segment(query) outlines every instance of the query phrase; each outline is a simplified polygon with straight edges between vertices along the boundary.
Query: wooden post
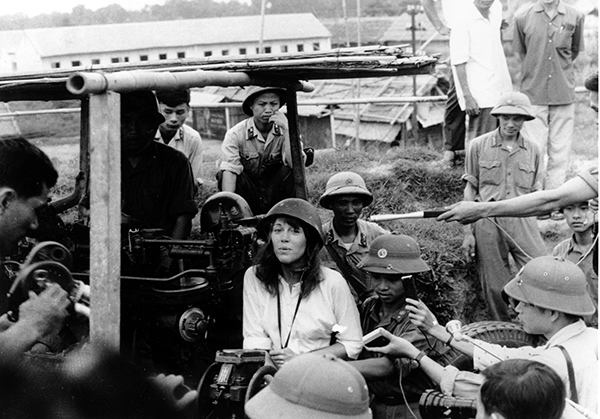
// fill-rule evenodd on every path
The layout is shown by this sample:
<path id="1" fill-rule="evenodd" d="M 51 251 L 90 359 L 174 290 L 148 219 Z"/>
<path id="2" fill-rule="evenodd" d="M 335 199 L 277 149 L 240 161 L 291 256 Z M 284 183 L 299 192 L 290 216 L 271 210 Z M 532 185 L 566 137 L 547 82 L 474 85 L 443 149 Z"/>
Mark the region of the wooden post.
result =
<path id="1" fill-rule="evenodd" d="M 89 182 L 90 166 L 89 141 L 90 141 L 90 114 L 89 97 L 81 98 L 80 121 L 80 149 L 79 153 L 80 161 L 79 160 L 80 171 L 86 178 L 84 182 L 84 189 L 82 192 L 82 196 L 88 196 L 90 188 Z M 86 209 L 81 206 L 78 206 L 78 219 L 86 225 L 90 224 L 89 223 L 88 215 Z"/>
<path id="2" fill-rule="evenodd" d="M 91 296 L 90 340 L 96 344 L 104 345 L 113 350 L 119 350 L 120 346 L 121 307 L 120 292 L 120 245 L 121 187 L 120 97 L 118 93 L 108 92 L 90 96 L 90 149 L 91 187 L 90 276 Z"/>
<path id="3" fill-rule="evenodd" d="M 305 176 L 304 163 L 302 157 L 302 149 L 298 129 L 298 115 L 296 91 L 293 89 L 287 89 L 287 113 L 289 128 L 289 132 L 290 142 L 295 190 L 295 197 L 307 200 L 307 193 L 305 181 Z"/>
<path id="4" fill-rule="evenodd" d="M 336 135 L 335 126 L 335 120 L 333 108 L 332 106 L 331 112 L 329 117 L 330 121 L 331 136 L 332 144 L 332 148 L 336 149 L 337 147 Z"/>

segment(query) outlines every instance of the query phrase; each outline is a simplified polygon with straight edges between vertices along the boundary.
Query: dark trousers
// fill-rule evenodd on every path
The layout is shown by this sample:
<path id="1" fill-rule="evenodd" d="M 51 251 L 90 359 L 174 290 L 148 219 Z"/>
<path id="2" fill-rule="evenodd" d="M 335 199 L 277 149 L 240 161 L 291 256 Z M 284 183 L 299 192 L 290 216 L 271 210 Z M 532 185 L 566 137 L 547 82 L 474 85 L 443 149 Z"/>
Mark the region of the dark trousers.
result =
<path id="1" fill-rule="evenodd" d="M 456 151 L 465 149 L 465 142 L 466 126 L 465 121 L 466 117 L 466 113 L 460 108 L 456 91 L 454 80 L 452 74 L 449 76 L 449 89 L 447 94 L 448 98 L 447 97 L 444 119 L 443 131 L 444 143 L 444 149 L 447 151 Z"/>
<path id="2" fill-rule="evenodd" d="M 239 195 L 246 200 L 252 211 L 253 215 L 266 214 L 272 206 L 286 198 L 290 198 L 295 196 L 294 181 L 292 169 L 282 164 L 279 169 L 267 177 L 261 177 L 257 179 L 253 179 L 244 172 L 237 176 L 235 193 Z M 217 173 L 218 189 L 221 191 L 222 171 Z"/>

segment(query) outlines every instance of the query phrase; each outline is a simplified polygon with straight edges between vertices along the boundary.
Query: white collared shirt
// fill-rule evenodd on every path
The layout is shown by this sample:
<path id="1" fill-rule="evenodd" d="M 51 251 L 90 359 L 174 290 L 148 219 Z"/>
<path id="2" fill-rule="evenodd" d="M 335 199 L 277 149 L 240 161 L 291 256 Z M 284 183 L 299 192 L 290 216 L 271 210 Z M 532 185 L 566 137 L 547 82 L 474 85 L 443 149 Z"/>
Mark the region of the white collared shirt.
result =
<path id="1" fill-rule="evenodd" d="M 199 133 L 188 125 L 184 124 L 175 134 L 168 144 L 171 147 L 185 154 L 191 164 L 193 173 L 195 179 L 201 179 L 201 174 L 203 159 L 202 141 Z M 164 144 L 165 143 L 161 135 L 159 128 L 155 136 L 155 140 Z"/>
<path id="2" fill-rule="evenodd" d="M 496 105 L 500 96 L 504 93 L 512 91 L 512 84 L 501 40 L 502 6 L 500 1 L 496 0 L 489 11 L 489 19 L 484 18 L 472 2 L 468 1 L 462 6 L 460 16 L 456 16 L 450 35 L 450 55 L 453 71 L 454 79 L 458 80 L 455 65 L 466 64 L 467 80 L 470 91 L 480 108 L 490 108 Z M 465 110 L 465 102 L 463 90 L 460 83 L 456 83 L 457 95 L 461 109 Z"/>
<path id="3" fill-rule="evenodd" d="M 572 360 L 578 396 L 578 403 L 588 409 L 598 414 L 598 330 L 586 327 L 582 319 L 565 327 L 558 332 L 544 346 L 534 347 L 527 346 L 518 348 L 508 348 L 476 340 L 479 345 L 503 359 L 527 359 L 540 362 L 549 366 L 557 372 L 565 384 L 568 398 L 570 396 L 570 388 L 566 361 L 562 352 L 556 345 L 562 345 L 568 352 Z M 475 346 L 474 351 L 474 367 L 480 370 L 499 361 L 498 359 Z"/>
<path id="4" fill-rule="evenodd" d="M 281 337 L 278 325 L 277 297 L 270 294 L 255 275 L 255 267 L 251 267 L 245 272 L 243 294 L 243 349 L 282 349 L 289 334 L 290 338 L 287 347 L 297 354 L 301 354 L 330 346 L 331 334 L 334 326 L 338 325 L 345 329 L 337 335 L 337 342 L 343 344 L 350 359 L 358 357 L 363 347 L 359 312 L 345 280 L 339 273 L 322 266 L 323 279 L 309 295 L 301 300 L 294 320 L 294 314 L 300 293 L 301 283 L 291 287 L 280 277 Z"/>

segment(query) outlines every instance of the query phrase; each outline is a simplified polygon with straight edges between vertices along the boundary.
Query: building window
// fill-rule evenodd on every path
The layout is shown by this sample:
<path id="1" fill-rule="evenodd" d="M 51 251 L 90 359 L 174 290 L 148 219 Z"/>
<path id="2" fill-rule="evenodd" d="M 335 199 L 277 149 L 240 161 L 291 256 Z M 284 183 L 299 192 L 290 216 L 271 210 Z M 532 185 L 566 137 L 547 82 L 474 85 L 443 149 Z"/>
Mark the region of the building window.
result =
<path id="1" fill-rule="evenodd" d="M 162 60 L 166 60 L 167 58 L 167 54 L 165 53 L 163 54 L 159 54 L 159 59 Z"/>
<path id="2" fill-rule="evenodd" d="M 256 49 L 256 54 L 260 54 L 261 52 L 260 53 L 260 49 L 258 46 Z"/>
<path id="3" fill-rule="evenodd" d="M 283 53 L 287 53 L 288 51 L 288 46 L 286 45 L 282 45 L 281 48 L 281 52 Z"/>
<path id="4" fill-rule="evenodd" d="M 124 57 L 124 62 L 129 62 L 129 57 Z"/>
<path id="5" fill-rule="evenodd" d="M 148 61 L 148 55 L 140 55 L 140 61 Z"/>
<path id="6" fill-rule="evenodd" d="M 96 65 L 100 64 L 100 59 L 92 59 L 92 62 L 91 60 L 92 65 Z"/>
<path id="7" fill-rule="evenodd" d="M 226 56 L 229 55 L 229 50 L 222 50 L 221 53 L 222 56 Z"/>
<path id="8" fill-rule="evenodd" d="M 111 58 L 111 63 L 118 63 L 120 62 L 120 58 L 116 57 L 117 58 Z"/>
<path id="9" fill-rule="evenodd" d="M 209 57 L 212 56 L 212 51 L 205 51 L 204 54 L 205 57 Z"/>
<path id="10" fill-rule="evenodd" d="M 313 51 L 319 51 L 320 49 L 320 43 L 318 42 L 314 42 L 313 45 Z"/>
<path id="11" fill-rule="evenodd" d="M 302 44 L 297 44 L 297 51 L 299 52 L 303 52 L 304 50 L 304 45 Z"/>
<path id="12" fill-rule="evenodd" d="M 57 69 L 61 67 L 60 62 L 54 62 L 51 64 L 51 68 Z"/>
<path id="13" fill-rule="evenodd" d="M 186 57 L 186 56 L 185 52 L 178 52 L 177 54 L 177 58 L 181 59 Z"/>
<path id="14" fill-rule="evenodd" d="M 240 48 L 239 50 L 239 54 L 242 55 L 246 55 L 247 51 L 247 49 L 245 48 Z"/>
<path id="15" fill-rule="evenodd" d="M 71 62 L 72 66 L 72 67 L 76 67 L 81 66 L 81 62 L 77 60 Z"/>
<path id="16" fill-rule="evenodd" d="M 264 47 L 264 51 L 266 54 L 270 54 L 272 50 L 272 49 L 269 45 L 268 47 Z"/>

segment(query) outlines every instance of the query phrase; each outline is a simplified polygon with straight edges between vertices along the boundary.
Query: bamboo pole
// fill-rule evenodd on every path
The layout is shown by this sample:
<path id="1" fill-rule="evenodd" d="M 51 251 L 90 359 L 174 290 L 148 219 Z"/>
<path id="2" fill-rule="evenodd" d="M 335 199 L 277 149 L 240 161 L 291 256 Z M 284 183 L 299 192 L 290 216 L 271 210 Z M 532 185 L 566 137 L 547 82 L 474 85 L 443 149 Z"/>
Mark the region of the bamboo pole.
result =
<path id="1" fill-rule="evenodd" d="M 243 72 L 236 73 L 223 71 L 209 71 L 195 70 L 197 71 L 172 73 L 166 72 L 127 71 L 115 73 L 90 73 L 78 72 L 69 76 L 66 85 L 68 91 L 75 95 L 85 95 L 101 93 L 107 91 L 112 91 L 120 93 L 139 90 L 178 89 L 194 87 L 213 86 L 244 86 L 248 85 L 279 86 L 307 92 L 314 90 L 314 85 L 305 81 L 294 82 L 277 80 L 267 80 L 254 78 Z"/>

